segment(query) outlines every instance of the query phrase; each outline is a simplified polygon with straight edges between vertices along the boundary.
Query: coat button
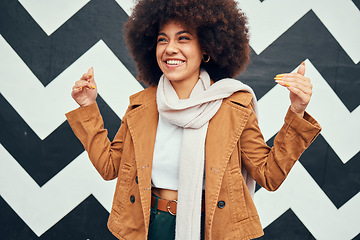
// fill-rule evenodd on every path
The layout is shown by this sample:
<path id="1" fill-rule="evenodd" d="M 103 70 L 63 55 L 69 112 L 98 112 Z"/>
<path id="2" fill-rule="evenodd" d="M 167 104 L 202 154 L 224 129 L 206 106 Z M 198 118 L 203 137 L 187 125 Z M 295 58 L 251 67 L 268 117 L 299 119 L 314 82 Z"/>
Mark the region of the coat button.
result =
<path id="1" fill-rule="evenodd" d="M 135 201 L 135 197 L 132 195 L 131 194 L 130 201 L 132 203 L 136 202 Z"/>
<path id="2" fill-rule="evenodd" d="M 138 185 L 138 176 L 136 176 L 135 181 Z"/>
<path id="3" fill-rule="evenodd" d="M 225 201 L 219 201 L 217 205 L 219 209 L 220 208 L 221 209 L 225 207 Z"/>

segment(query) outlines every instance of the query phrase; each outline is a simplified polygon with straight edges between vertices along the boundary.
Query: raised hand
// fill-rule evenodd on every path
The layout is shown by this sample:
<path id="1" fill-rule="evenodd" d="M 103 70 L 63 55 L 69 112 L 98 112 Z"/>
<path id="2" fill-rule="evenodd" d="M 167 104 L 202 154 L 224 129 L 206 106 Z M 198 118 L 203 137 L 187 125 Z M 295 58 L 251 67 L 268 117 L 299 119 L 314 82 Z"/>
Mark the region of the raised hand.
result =
<path id="1" fill-rule="evenodd" d="M 94 80 L 94 72 L 93 68 L 91 68 L 86 72 L 88 73 L 83 74 L 80 80 L 76 81 L 74 86 L 73 86 L 71 95 L 76 102 L 82 107 L 84 107 L 90 105 L 96 101 L 97 93 L 97 89 L 96 84 Z"/>
<path id="2" fill-rule="evenodd" d="M 275 81 L 282 86 L 286 87 L 290 92 L 290 97 L 291 103 L 290 110 L 302 117 L 308 104 L 310 101 L 312 93 L 312 85 L 309 78 L 304 76 L 305 72 L 305 62 L 302 62 L 297 72 L 297 73 L 280 74 L 275 77 Z"/>

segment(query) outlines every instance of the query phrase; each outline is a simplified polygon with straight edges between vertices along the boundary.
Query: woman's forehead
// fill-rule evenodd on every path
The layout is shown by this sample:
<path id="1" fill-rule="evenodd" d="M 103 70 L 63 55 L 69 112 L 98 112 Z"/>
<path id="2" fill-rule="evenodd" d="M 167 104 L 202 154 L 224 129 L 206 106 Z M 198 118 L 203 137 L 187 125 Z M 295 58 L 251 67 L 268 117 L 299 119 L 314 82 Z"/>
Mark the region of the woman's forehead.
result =
<path id="1" fill-rule="evenodd" d="M 177 32 L 188 33 L 192 35 L 196 35 L 196 31 L 192 27 L 188 27 L 190 26 L 186 24 L 185 23 L 174 20 L 170 20 L 164 23 L 165 24 L 160 25 L 158 34 L 163 33 L 163 31 L 176 28 L 176 30 Z"/>
<path id="2" fill-rule="evenodd" d="M 189 27 L 191 26 L 184 21 L 183 21 L 176 19 L 168 19 L 161 23 L 160 23 L 159 27 L 159 31 L 163 30 L 164 28 L 170 24 L 173 24 L 180 28 L 182 28 L 182 30 L 185 30 L 189 32 L 194 33 L 194 27 Z"/>

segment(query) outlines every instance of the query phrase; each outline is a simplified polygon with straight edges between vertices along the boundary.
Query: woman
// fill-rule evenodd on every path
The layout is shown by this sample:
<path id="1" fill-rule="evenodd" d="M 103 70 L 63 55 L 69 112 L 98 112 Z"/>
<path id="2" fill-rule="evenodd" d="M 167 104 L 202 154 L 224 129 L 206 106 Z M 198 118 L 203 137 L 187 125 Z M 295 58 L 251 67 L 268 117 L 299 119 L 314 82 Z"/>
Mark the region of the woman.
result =
<path id="1" fill-rule="evenodd" d="M 285 118 L 285 123 L 275 138 L 273 147 L 269 148 L 264 141 L 258 126 L 256 114 L 256 99 L 251 88 L 232 78 L 239 74 L 249 61 L 249 44 L 246 18 L 233 0 L 222 1 L 174 0 L 142 0 L 137 3 L 129 20 L 125 26 L 127 41 L 138 68 L 139 79 L 150 85 L 147 89 L 130 97 L 130 103 L 119 130 L 112 142 L 108 140 L 96 102 L 97 91 L 92 68 L 73 85 L 72 96 L 81 107 L 67 114 L 67 118 L 74 132 L 83 144 L 93 164 L 105 180 L 118 178 L 108 226 L 111 232 L 120 239 L 249 239 L 260 237 L 263 233 L 252 198 L 254 191 L 254 180 L 270 191 L 276 190 L 285 179 L 292 166 L 319 133 L 321 129 L 317 122 L 305 112 L 312 93 L 310 80 L 304 76 L 305 64 L 301 65 L 297 73 L 276 75 L 275 81 L 290 91 L 291 104 Z"/>

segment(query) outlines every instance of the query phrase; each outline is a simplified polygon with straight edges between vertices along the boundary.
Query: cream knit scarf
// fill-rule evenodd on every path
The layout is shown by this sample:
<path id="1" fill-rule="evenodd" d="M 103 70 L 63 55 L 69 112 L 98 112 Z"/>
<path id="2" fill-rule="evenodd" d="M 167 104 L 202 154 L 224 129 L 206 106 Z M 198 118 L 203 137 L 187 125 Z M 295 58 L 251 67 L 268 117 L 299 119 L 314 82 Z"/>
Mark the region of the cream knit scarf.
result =
<path id="1" fill-rule="evenodd" d="M 179 176 L 178 199 L 176 221 L 176 240 L 200 240 L 201 213 L 201 205 L 204 173 L 205 157 L 205 140 L 209 121 L 216 113 L 220 107 L 223 99 L 240 90 L 247 91 L 253 94 L 253 103 L 256 112 L 256 98 L 251 88 L 237 80 L 231 79 L 223 79 L 211 85 L 210 77 L 206 71 L 201 70 L 199 80 L 192 91 L 190 98 L 184 101 L 180 101 L 170 82 L 164 75 L 160 78 L 157 91 L 157 104 L 159 113 L 170 122 L 180 127 L 184 128 L 179 165 Z M 251 176 L 248 176 L 246 170 L 242 169 L 243 175 L 250 192 L 253 194 L 255 189 L 255 183 Z"/>

